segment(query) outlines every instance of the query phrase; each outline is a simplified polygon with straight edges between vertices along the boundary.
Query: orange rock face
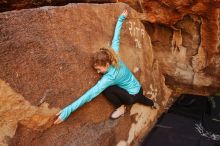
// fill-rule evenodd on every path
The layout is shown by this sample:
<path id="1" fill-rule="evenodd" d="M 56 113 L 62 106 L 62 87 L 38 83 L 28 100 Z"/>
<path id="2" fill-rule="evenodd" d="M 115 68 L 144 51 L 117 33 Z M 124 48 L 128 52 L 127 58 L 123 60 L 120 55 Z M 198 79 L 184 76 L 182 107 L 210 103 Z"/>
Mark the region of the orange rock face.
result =
<path id="1" fill-rule="evenodd" d="M 137 145 L 142 136 L 151 129 L 160 114 L 170 106 L 177 96 L 183 93 L 206 95 L 218 93 L 220 88 L 220 52 L 220 13 L 218 1 L 202 1 L 180 0 L 176 1 L 162 0 L 153 1 L 147 0 L 120 0 L 130 5 L 133 9 L 124 4 L 71 4 L 59 7 L 45 7 L 0 13 L 0 108 L 0 132 L 0 145 L 24 146 L 53 145 L 59 146 L 64 145 L 84 145 L 88 146 L 105 145 Z M 128 9 L 129 15 L 123 26 L 121 34 L 121 46 L 120 55 L 131 70 L 136 70 L 135 75 L 143 86 L 146 95 L 158 102 L 162 107 L 156 111 L 139 104 L 132 105 L 124 117 L 114 121 L 109 120 L 109 116 L 114 109 L 106 99 L 101 95 L 75 112 L 63 123 L 57 126 L 52 125 L 54 114 L 62 108 L 79 98 L 82 94 L 96 83 L 100 77 L 95 72 L 92 68 L 91 60 L 92 54 L 101 47 L 109 47 L 112 38 L 115 24 L 118 16 L 124 9 Z M 28 5 L 19 6 L 13 2 L 14 8 L 28 8 Z M 0 4 L 11 4 L 5 1 Z"/>
<path id="2" fill-rule="evenodd" d="M 101 5 L 79 4 L 74 4 L 61 7 L 46 7 L 1 13 L 0 16 L 1 24 L 1 56 L 0 60 L 2 85 L 14 94 L 6 94 L 2 91 L 2 96 L 6 99 L 10 97 L 26 103 L 15 106 L 13 100 L 4 100 L 1 105 L 2 109 L 0 113 L 0 116 L 10 120 L 3 120 L 2 125 L 7 121 L 11 121 L 6 127 L 2 127 L 5 131 L 9 130 L 11 132 L 0 134 L 3 143 L 7 146 L 7 141 L 12 145 L 20 146 L 31 145 L 37 146 L 40 144 L 45 146 L 52 145 L 115 145 L 118 143 L 132 144 L 140 132 L 144 132 L 151 127 L 155 119 L 159 112 L 142 105 L 133 105 L 128 111 L 126 116 L 114 121 L 110 120 L 109 116 L 114 109 L 111 104 L 107 102 L 103 96 L 99 96 L 91 102 L 85 105 L 72 114 L 63 124 L 56 126 L 50 124 L 55 115 L 54 111 L 64 107 L 79 98 L 83 93 L 94 85 L 96 81 L 100 78 L 92 67 L 91 60 L 92 54 L 101 47 L 108 47 L 111 42 L 114 30 L 115 24 L 120 13 L 126 8 L 129 10 L 129 17 L 124 23 L 121 35 L 121 48 L 120 53 L 122 58 L 131 70 L 137 67 L 140 69 L 136 72 L 136 76 L 142 84 L 148 95 L 156 100 L 158 94 L 162 94 L 153 83 L 155 80 L 161 87 L 159 72 L 158 68 L 152 68 L 153 60 L 153 53 L 149 36 L 146 32 L 143 24 L 137 19 L 138 13 L 124 4 L 109 4 Z M 17 114 L 16 118 L 7 116 L 8 107 Z M 19 113 L 25 112 L 27 107 L 31 111 L 20 118 L 16 110 L 20 108 Z M 162 96 L 157 100 L 167 102 Z M 43 113 L 44 109 L 51 115 Z M 151 77 L 153 73 L 156 77 Z M 17 93 L 20 98 L 16 98 Z M 48 105 L 43 107 L 43 103 Z"/>
<path id="3" fill-rule="evenodd" d="M 145 1 L 143 5 L 146 10 L 146 20 L 154 23 L 158 23 L 152 25 L 146 24 L 151 34 L 152 42 L 158 42 L 153 45 L 158 60 L 160 60 L 162 68 L 165 67 L 164 71 L 168 78 L 172 78 L 178 84 L 185 84 L 189 89 L 191 85 L 199 92 L 193 92 L 196 94 L 201 94 L 203 91 L 207 93 L 213 93 L 218 92 L 219 84 L 219 55 L 220 48 L 219 44 L 220 40 L 219 31 L 219 13 L 220 3 L 216 1 L 199 1 L 195 2 L 187 1 L 159 1 L 149 2 Z M 163 46 L 160 44 L 166 44 L 166 53 L 161 54 L 161 50 L 157 48 Z M 163 38 L 159 37 L 159 32 L 163 32 Z M 164 24 L 165 29 L 158 24 Z M 172 70 L 166 68 L 172 66 Z M 172 86 L 173 82 L 169 84 Z"/>
<path id="4" fill-rule="evenodd" d="M 162 1 L 158 0 L 154 1 L 148 0 L 144 1 L 140 0 L 127 1 L 121 0 L 121 2 L 125 2 L 130 4 L 134 8 L 142 13 L 139 15 L 146 27 L 146 29 L 149 33 L 152 43 L 155 56 L 160 63 L 168 84 L 172 87 L 174 84 L 188 90 L 183 92 L 190 92 L 196 94 L 211 94 L 218 92 L 219 84 L 219 52 L 220 48 L 219 21 L 220 1 L 204 1 L 200 0 L 195 2 L 190 0 L 173 1 L 165 0 Z M 188 91 L 190 90 L 192 85 L 194 91 Z"/>

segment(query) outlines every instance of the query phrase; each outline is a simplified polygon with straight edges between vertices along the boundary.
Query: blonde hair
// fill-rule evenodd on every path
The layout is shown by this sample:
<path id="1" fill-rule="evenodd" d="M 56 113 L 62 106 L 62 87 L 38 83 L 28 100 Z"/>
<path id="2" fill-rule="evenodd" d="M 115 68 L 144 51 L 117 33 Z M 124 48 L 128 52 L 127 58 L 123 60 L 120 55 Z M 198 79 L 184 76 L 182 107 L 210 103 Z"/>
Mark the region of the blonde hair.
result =
<path id="1" fill-rule="evenodd" d="M 100 48 L 100 50 L 94 54 L 93 61 L 94 59 L 94 65 L 97 66 L 95 65 L 102 66 L 106 66 L 107 63 L 109 63 L 109 64 L 114 66 L 115 67 L 119 67 L 119 55 L 115 53 L 115 52 L 112 48 L 106 49 L 108 48 Z"/>

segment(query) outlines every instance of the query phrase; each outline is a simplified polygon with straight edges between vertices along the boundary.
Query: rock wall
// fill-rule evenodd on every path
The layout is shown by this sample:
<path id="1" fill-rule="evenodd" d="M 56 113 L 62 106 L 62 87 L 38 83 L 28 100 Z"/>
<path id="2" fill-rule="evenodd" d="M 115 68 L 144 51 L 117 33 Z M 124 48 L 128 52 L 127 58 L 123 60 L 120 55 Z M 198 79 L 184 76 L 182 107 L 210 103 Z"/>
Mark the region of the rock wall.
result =
<path id="1" fill-rule="evenodd" d="M 89 145 L 103 145 L 108 146 L 138 145 L 143 135 L 150 130 L 158 118 L 173 102 L 179 94 L 184 93 L 207 95 L 219 92 L 219 76 L 220 16 L 218 2 L 214 1 L 205 2 L 199 1 L 195 2 L 189 1 L 130 1 L 124 1 L 137 10 L 132 9 L 128 5 L 120 3 L 116 4 L 69 4 L 65 6 L 53 7 L 45 7 L 0 13 L 0 93 L 0 132 L 0 145 L 24 146 L 29 145 L 57 146 L 62 145 Z M 155 111 L 138 103 L 129 108 L 125 116 L 117 120 L 111 121 L 108 117 L 114 109 L 110 103 L 101 95 L 77 110 L 63 123 L 56 126 L 52 125 L 54 114 L 62 108 L 79 98 L 84 92 L 94 85 L 100 77 L 92 68 L 91 59 L 92 53 L 96 51 L 101 47 L 109 47 L 117 18 L 124 8 L 129 10 L 129 16 L 124 23 L 121 34 L 121 45 L 120 56 L 132 71 L 136 66 L 140 69 L 135 75 L 143 86 L 146 95 L 159 103 L 162 107 Z"/>
<path id="2" fill-rule="evenodd" d="M 168 1 L 158 2 L 152 2 L 162 7 L 154 7 L 151 3 L 145 2 L 145 8 L 151 9 L 146 14 L 145 19 L 151 23 L 146 22 L 145 25 L 147 30 L 151 37 L 154 52 L 161 65 L 160 66 L 163 71 L 166 78 L 166 84 L 173 87 L 174 83 L 179 88 L 183 88 L 184 92 L 207 95 L 210 94 L 215 94 L 219 89 L 219 54 L 219 44 L 220 40 L 219 35 L 219 13 L 220 3 L 216 1 L 199 1 L 195 2 L 189 1 L 188 3 L 185 1 Z M 161 5 L 165 3 L 167 7 Z M 156 13 L 156 11 L 161 11 L 161 13 Z M 157 37 L 162 34 L 163 37 Z M 172 13 L 168 13 L 172 10 Z M 164 49 L 164 52 L 160 51 Z"/>
<path id="3" fill-rule="evenodd" d="M 7 107 L 9 106 L 14 113 L 19 118 L 8 120 L 14 123 L 2 128 L 10 128 L 10 132 L 1 134 L 2 141 L 5 145 L 9 144 L 18 146 L 33 145 L 95 145 L 116 145 L 120 143 L 132 144 L 139 134 L 148 130 L 152 126 L 160 112 L 138 104 L 131 107 L 126 116 L 114 121 L 110 120 L 109 116 L 114 109 L 106 99 L 101 95 L 75 112 L 62 124 L 57 126 L 51 125 L 51 119 L 55 118 L 53 113 L 59 109 L 64 107 L 80 97 L 84 92 L 94 85 L 96 81 L 100 78 L 92 68 L 91 59 L 92 54 L 101 47 L 109 47 L 113 35 L 115 24 L 119 15 L 125 8 L 129 10 L 129 17 L 124 23 L 121 34 L 121 48 L 120 53 L 122 58 L 131 70 L 136 67 L 140 68 L 136 75 L 142 84 L 148 96 L 166 104 L 170 93 L 166 96 L 158 96 L 164 94 L 164 90 L 160 90 L 156 87 L 164 88 L 166 87 L 159 71 L 158 64 L 154 61 L 154 57 L 149 35 L 146 33 L 144 25 L 137 19 L 138 13 L 124 4 L 106 4 L 102 5 L 78 4 L 72 4 L 62 7 L 46 7 L 16 11 L 6 12 L 0 14 L 1 33 L 1 53 L 0 61 L 1 71 L 0 76 L 3 85 L 7 83 L 9 88 L 13 88 L 13 93 L 25 97 L 21 100 L 34 108 L 29 111 L 36 114 L 30 114 L 20 117 L 19 113 L 26 112 L 22 104 L 17 107 L 12 100 L 5 100 L 2 103 L 2 109 L 0 114 L 3 120 L 8 118 L 4 113 L 8 114 Z M 45 116 L 36 111 L 41 111 L 46 103 L 47 116 Z M 29 124 L 32 123 L 41 123 L 42 118 L 46 118 L 42 124 Z M 8 95 L 3 94 L 2 97 L 7 99 Z M 18 107 L 20 112 L 15 112 Z M 13 100 L 17 97 L 11 96 Z M 1 124 L 5 124 L 5 120 Z"/>

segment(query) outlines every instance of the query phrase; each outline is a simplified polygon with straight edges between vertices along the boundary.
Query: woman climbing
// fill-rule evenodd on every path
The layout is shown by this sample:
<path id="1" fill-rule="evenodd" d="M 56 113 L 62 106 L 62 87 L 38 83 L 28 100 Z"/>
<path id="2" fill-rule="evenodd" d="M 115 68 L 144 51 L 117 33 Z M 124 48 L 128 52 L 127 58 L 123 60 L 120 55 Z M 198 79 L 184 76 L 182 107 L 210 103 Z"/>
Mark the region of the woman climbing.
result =
<path id="1" fill-rule="evenodd" d="M 120 47 L 119 48 L 120 42 L 120 33 L 122 25 L 124 21 L 127 16 L 127 10 L 124 10 L 122 14 L 119 17 L 116 25 L 111 47 L 110 49 L 102 48 L 94 54 L 94 67 L 97 71 L 99 73 L 103 74 L 102 78 L 97 82 L 97 84 L 90 89 L 83 95 L 77 100 L 63 109 L 58 113 L 56 114 L 58 117 L 54 123 L 54 124 L 58 124 L 66 120 L 69 115 L 78 108 L 84 104 L 90 101 L 102 92 L 105 97 L 116 107 L 116 110 L 111 114 L 111 118 L 115 119 L 118 118 L 124 114 L 126 110 L 126 105 L 131 105 L 137 102 L 151 107 L 156 108 L 158 105 L 148 98 L 143 95 L 143 91 L 141 85 L 135 77 L 119 57 L 118 55 Z"/>

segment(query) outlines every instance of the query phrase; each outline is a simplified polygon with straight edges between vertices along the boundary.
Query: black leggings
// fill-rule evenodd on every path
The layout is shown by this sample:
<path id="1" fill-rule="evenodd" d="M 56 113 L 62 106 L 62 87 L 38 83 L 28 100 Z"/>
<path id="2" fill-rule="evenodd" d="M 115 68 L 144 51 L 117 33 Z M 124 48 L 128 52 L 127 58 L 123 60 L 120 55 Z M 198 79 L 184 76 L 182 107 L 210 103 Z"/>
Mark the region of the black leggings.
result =
<path id="1" fill-rule="evenodd" d="M 121 88 L 118 86 L 114 85 L 107 88 L 103 91 L 103 95 L 117 108 L 121 106 L 123 104 L 129 105 L 133 104 L 137 102 L 148 106 L 153 106 L 154 104 L 154 102 L 150 99 L 146 97 L 143 95 L 143 91 L 142 86 L 138 94 L 134 95 L 129 94 L 126 90 Z"/>

